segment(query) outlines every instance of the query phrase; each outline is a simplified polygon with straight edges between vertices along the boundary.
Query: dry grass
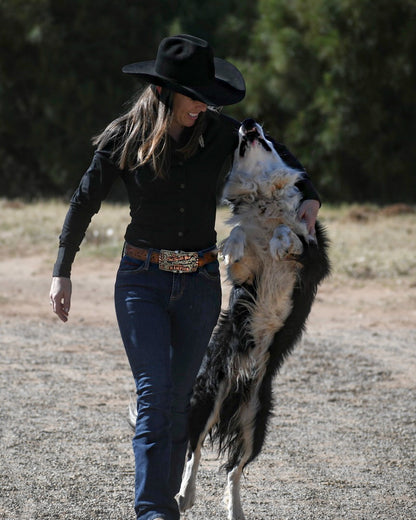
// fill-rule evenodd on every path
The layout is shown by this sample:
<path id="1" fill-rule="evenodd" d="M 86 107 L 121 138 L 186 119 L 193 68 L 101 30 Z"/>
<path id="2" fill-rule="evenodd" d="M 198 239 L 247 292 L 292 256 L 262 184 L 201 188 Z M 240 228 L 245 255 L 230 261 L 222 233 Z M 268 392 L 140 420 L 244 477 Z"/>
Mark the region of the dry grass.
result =
<path id="1" fill-rule="evenodd" d="M 1 219 L 0 234 L 0 252 L 10 254 L 29 255 L 37 255 L 43 253 L 55 255 L 59 236 L 68 207 L 65 203 L 55 200 L 42 201 L 28 204 L 17 201 L 0 200 Z M 81 249 L 80 256 L 104 256 L 110 258 L 119 256 L 123 242 L 123 237 L 129 217 L 129 211 L 126 206 L 114 204 L 104 204 L 98 215 L 94 216 L 88 229 Z"/>
<path id="2" fill-rule="evenodd" d="M 383 208 L 379 208 L 375 206 L 357 206 L 323 207 L 319 218 L 327 227 L 331 241 L 331 258 L 333 263 L 334 275 L 362 280 L 371 279 L 378 279 L 389 280 L 404 277 L 412 277 L 416 282 L 416 214 L 414 208 L 396 205 Z"/>
<path id="3" fill-rule="evenodd" d="M 326 206 L 321 209 L 320 218 L 327 228 L 331 241 L 331 257 L 333 265 L 334 277 L 362 280 L 379 279 L 386 281 L 399 278 L 412 278 L 416 283 L 416 213 L 413 207 L 398 205 L 381 208 L 374 206 Z M 1 219 L 0 234 L 0 255 L 33 255 L 44 254 L 54 256 L 60 231 L 68 206 L 59 200 L 45 201 L 28 204 L 17 201 L 0 200 Z M 84 257 L 101 255 L 108 259 L 119 257 L 122 246 L 124 231 L 129 219 L 128 208 L 124 205 L 104 203 L 100 213 L 94 217 L 88 230 L 79 256 Z M 219 242 L 226 237 L 229 229 L 225 222 L 228 215 L 226 207 L 218 210 L 217 229 Z"/>

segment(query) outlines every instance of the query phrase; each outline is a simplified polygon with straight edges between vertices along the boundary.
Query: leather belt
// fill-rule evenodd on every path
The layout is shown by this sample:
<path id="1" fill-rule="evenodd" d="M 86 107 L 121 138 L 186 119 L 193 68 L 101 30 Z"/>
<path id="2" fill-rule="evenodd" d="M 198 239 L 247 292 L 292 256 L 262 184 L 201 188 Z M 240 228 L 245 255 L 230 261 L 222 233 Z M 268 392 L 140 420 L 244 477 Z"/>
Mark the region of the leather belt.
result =
<path id="1" fill-rule="evenodd" d="M 214 249 L 204 253 L 166 250 L 151 250 L 150 257 L 150 262 L 159 265 L 159 269 L 175 273 L 184 273 L 195 272 L 199 268 L 207 264 L 217 260 L 218 253 L 216 249 Z M 136 247 L 126 243 L 125 248 L 125 254 L 130 257 L 144 261 L 146 261 L 149 254 L 149 249 Z"/>

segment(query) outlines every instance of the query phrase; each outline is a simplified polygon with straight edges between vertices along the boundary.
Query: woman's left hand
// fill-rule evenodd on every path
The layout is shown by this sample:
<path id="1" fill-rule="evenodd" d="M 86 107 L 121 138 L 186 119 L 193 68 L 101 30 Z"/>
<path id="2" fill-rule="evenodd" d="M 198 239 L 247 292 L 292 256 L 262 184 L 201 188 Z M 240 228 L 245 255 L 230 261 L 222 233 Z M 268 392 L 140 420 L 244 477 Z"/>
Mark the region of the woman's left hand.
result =
<path id="1" fill-rule="evenodd" d="M 300 206 L 298 211 L 298 215 L 299 219 L 304 220 L 307 226 L 308 231 L 310 235 L 315 235 L 315 226 L 319 209 L 320 208 L 320 204 L 317 200 L 310 199 L 304 200 Z"/>

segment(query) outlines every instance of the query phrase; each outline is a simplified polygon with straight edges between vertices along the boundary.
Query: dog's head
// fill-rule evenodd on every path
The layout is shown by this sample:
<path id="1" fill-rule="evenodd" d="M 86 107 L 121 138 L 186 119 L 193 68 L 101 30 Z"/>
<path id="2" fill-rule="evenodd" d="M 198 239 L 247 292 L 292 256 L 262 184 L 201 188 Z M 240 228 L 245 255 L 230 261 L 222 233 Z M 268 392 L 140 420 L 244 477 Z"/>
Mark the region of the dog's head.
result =
<path id="1" fill-rule="evenodd" d="M 239 145 L 236 151 L 234 159 L 234 163 L 244 168 L 250 170 L 255 165 L 262 165 L 267 170 L 269 165 L 271 167 L 282 161 L 274 148 L 272 141 L 266 138 L 262 128 L 255 120 L 250 118 L 243 121 L 239 129 Z"/>
<path id="2" fill-rule="evenodd" d="M 250 153 L 250 148 L 254 149 L 259 147 L 263 148 L 265 152 L 272 152 L 272 146 L 271 142 L 267 141 L 261 126 L 253 119 L 250 118 L 243 121 L 239 129 L 239 148 L 238 152 L 240 157 L 244 157 L 248 151 Z"/>
<path id="3" fill-rule="evenodd" d="M 267 201 L 274 198 L 286 188 L 295 190 L 294 185 L 299 179 L 301 174 L 286 165 L 275 149 L 273 141 L 266 137 L 261 126 L 253 119 L 246 119 L 239 128 L 239 146 L 235 149 L 233 165 L 224 188 L 223 199 L 235 205 L 235 209 L 243 201 L 251 203 L 257 198 L 266 197 Z"/>

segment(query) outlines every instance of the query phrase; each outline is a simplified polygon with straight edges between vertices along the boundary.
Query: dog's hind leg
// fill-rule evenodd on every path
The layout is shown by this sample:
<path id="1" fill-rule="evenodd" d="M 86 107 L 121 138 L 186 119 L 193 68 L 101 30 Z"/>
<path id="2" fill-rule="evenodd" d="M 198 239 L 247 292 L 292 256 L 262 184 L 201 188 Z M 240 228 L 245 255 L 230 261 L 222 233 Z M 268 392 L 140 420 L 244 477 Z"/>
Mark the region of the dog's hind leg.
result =
<path id="1" fill-rule="evenodd" d="M 244 459 L 227 474 L 227 485 L 224 500 L 228 513 L 228 520 L 245 520 L 245 516 L 242 507 L 240 493 L 240 482 L 243 469 L 248 459 L 248 457 Z"/>
<path id="2" fill-rule="evenodd" d="M 229 520 L 245 520 L 241 503 L 240 490 L 240 482 L 242 473 L 245 466 L 251 460 L 253 452 L 253 445 L 255 430 L 255 419 L 258 407 L 258 384 L 252 388 L 250 399 L 241 407 L 239 415 L 240 444 L 229 463 L 228 466 L 229 471 L 227 477 L 227 486 L 224 498 L 228 513 Z"/>
<path id="3" fill-rule="evenodd" d="M 196 494 L 196 479 L 201 457 L 201 452 L 204 438 L 202 434 L 201 437 L 195 449 L 189 448 L 188 455 L 188 460 L 185 467 L 185 471 L 183 476 L 180 490 L 176 498 L 181 513 L 183 513 L 194 505 Z"/>
<path id="4" fill-rule="evenodd" d="M 202 447 L 205 439 L 211 429 L 218 419 L 220 409 L 225 397 L 228 387 L 228 383 L 224 380 L 220 385 L 218 389 L 218 393 L 211 413 L 200 431 L 199 437 L 194 435 L 194 438 L 191 436 L 187 462 L 185 468 L 184 475 L 182 479 L 181 487 L 176 499 L 178 503 L 180 512 L 182 513 L 191 508 L 195 504 L 196 490 L 196 478 L 201 458 Z M 191 423 L 191 434 L 193 428 Z"/>

